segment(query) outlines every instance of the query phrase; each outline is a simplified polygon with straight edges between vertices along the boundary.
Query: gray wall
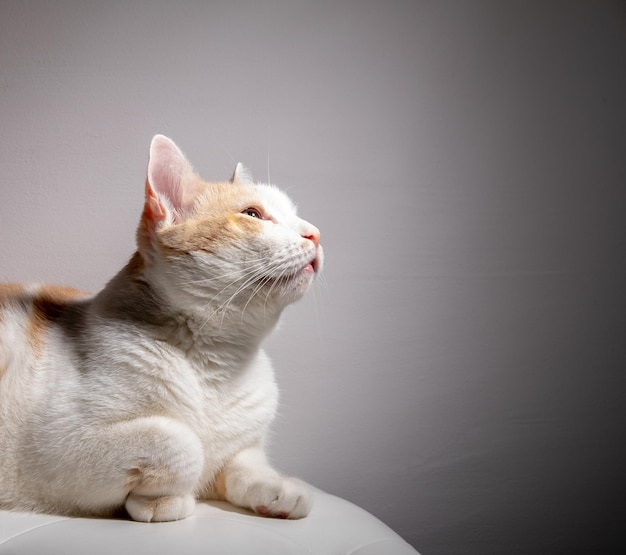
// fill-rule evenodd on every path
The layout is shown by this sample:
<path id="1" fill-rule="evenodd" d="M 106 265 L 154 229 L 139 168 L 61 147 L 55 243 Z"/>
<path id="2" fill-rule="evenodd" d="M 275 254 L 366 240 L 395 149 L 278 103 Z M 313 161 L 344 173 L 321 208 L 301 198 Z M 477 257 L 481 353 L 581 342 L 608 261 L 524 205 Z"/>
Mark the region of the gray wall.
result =
<path id="1" fill-rule="evenodd" d="M 301 207 L 301 214 L 320 227 L 327 254 L 325 280 L 308 299 L 287 311 L 281 331 L 267 343 L 279 369 L 283 400 L 271 454 L 277 466 L 362 506 L 393 527 L 425 554 L 608 553 L 624 520 L 623 392 L 626 361 L 625 277 L 626 139 L 626 10 L 623 2 L 215 2 L 1 1 L 0 6 L 0 280 L 63 282 L 96 291 L 121 267 L 133 250 L 150 137 L 157 132 L 172 135 L 206 178 L 227 178 L 237 159 L 288 190 Z"/>

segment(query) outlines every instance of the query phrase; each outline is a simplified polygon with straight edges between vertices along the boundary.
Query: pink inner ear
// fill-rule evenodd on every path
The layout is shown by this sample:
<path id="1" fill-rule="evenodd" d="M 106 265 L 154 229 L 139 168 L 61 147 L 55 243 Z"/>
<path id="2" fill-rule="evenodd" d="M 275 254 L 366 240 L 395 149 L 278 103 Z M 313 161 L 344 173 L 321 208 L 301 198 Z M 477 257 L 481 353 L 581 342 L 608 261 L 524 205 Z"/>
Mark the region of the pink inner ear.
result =
<path id="1" fill-rule="evenodd" d="M 144 219 L 153 224 L 164 220 L 167 216 L 167 208 L 159 199 L 157 195 L 150 185 L 148 181 L 146 181 L 145 194 L 146 199 L 144 208 L 143 219 Z"/>
<path id="2" fill-rule="evenodd" d="M 148 187 L 152 189 L 160 204 L 169 213 L 168 207 L 173 210 L 172 216 L 175 220 L 183 217 L 186 210 L 194 203 L 198 190 L 197 184 L 199 180 L 191 165 L 173 141 L 162 135 L 158 135 L 153 138 L 150 149 L 150 157 L 148 167 Z M 147 192 L 146 201 L 150 200 Z"/>

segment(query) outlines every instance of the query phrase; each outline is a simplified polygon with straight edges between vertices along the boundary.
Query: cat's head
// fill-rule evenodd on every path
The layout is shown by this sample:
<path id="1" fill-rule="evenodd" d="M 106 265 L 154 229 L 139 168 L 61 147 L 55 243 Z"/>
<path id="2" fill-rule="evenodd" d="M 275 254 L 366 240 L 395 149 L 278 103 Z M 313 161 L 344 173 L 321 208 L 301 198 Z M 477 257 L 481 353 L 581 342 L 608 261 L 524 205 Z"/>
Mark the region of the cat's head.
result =
<path id="1" fill-rule="evenodd" d="M 139 252 L 143 261 L 143 272 L 164 297 L 178 307 L 222 318 L 226 315 L 262 310 L 269 313 L 278 312 L 286 305 L 300 298 L 322 268 L 323 252 L 319 242 L 319 229 L 297 216 L 295 206 L 285 194 L 272 185 L 254 183 L 241 164 L 237 165 L 230 181 L 211 183 L 202 180 L 175 144 L 166 137 L 157 134 L 151 142 L 145 193 L 145 204 L 137 235 Z"/>

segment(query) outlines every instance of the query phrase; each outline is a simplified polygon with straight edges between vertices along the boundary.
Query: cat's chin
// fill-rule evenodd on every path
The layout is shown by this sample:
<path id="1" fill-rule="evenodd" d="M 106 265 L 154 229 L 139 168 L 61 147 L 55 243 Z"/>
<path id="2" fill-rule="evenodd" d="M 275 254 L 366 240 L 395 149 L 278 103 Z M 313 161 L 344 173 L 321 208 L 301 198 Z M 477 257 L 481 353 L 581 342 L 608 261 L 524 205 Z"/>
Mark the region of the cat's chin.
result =
<path id="1" fill-rule="evenodd" d="M 279 293 L 280 297 L 289 303 L 297 301 L 307 292 L 313 281 L 317 272 L 318 263 L 314 261 L 309 263 L 296 272 L 287 276 L 283 276 L 275 280 L 270 280 L 269 288 Z"/>
<path id="2" fill-rule="evenodd" d="M 321 270 L 323 258 L 320 251 L 320 254 L 316 254 L 316 256 L 293 273 L 287 275 L 283 275 L 277 278 L 266 280 L 272 284 L 272 287 L 279 287 L 302 289 L 301 295 L 303 295 L 309 287 L 316 275 Z"/>
<path id="3" fill-rule="evenodd" d="M 320 273 L 323 265 L 323 252 L 320 246 L 318 252 L 314 258 L 297 272 L 292 278 L 295 288 L 299 290 L 299 298 L 305 294 L 318 274 Z"/>

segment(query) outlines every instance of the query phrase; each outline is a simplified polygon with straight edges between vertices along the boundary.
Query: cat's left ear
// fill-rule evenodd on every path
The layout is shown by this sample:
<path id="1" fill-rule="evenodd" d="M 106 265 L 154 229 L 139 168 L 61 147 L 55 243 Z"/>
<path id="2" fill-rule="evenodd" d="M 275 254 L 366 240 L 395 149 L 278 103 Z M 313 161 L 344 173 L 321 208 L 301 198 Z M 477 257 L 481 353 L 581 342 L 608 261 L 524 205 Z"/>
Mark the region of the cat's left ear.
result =
<path id="1" fill-rule="evenodd" d="M 244 167 L 241 163 L 237 163 L 229 183 L 240 184 L 253 185 L 254 182 L 247 168 Z"/>
<path id="2" fill-rule="evenodd" d="M 146 195 L 144 213 L 144 218 L 157 222 L 174 223 L 183 219 L 187 210 L 192 206 L 199 191 L 199 178 L 184 155 L 172 140 L 162 135 L 156 135 L 151 141 L 146 186 Z"/>

